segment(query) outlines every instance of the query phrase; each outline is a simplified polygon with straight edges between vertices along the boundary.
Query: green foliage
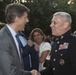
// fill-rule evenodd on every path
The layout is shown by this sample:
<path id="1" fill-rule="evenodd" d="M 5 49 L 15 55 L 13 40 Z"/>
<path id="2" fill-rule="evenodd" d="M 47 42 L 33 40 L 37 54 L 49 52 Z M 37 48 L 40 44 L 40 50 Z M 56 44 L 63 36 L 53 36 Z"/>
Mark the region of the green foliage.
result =
<path id="1" fill-rule="evenodd" d="M 22 0 L 3 0 L 3 2 L 0 2 L 0 20 L 5 22 L 4 17 L 4 9 L 7 4 L 14 2 L 17 3 L 15 2 L 21 3 L 27 6 L 30 10 L 29 18 L 30 22 L 29 21 L 28 25 L 26 25 L 25 31 L 28 36 L 30 36 L 28 34 L 30 33 L 32 29 L 37 27 L 41 28 L 44 32 L 44 33 L 48 35 L 49 34 L 51 34 L 51 31 L 50 26 L 51 20 L 53 13 L 54 13 L 58 11 L 65 11 L 71 14 L 73 20 L 72 25 L 72 31 L 75 31 L 76 29 L 76 25 L 75 27 L 76 21 L 76 0 L 72 0 L 72 3 L 71 1 L 69 5 L 68 2 L 70 0 L 25 0 L 28 2 L 26 3 L 27 2 L 22 2 Z"/>

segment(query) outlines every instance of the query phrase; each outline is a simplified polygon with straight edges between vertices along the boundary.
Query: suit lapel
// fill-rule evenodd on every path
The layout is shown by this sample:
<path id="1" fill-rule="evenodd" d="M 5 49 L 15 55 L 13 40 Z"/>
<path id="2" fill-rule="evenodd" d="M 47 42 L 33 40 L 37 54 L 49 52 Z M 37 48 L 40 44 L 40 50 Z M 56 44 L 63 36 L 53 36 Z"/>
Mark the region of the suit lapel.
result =
<path id="1" fill-rule="evenodd" d="M 15 42 L 12 35 L 7 26 L 4 27 L 4 28 L 6 31 L 11 40 L 12 44 L 13 44 L 18 55 L 18 58 L 19 56 L 19 55 Z M 20 59 L 21 58 L 19 58 L 19 59 Z"/>

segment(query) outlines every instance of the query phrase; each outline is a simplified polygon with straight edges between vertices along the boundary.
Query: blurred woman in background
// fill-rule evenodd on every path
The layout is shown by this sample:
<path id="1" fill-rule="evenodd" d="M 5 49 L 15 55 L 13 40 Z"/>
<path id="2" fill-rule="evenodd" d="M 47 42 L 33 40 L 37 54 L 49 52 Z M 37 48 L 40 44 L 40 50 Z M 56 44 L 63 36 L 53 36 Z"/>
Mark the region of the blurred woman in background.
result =
<path id="1" fill-rule="evenodd" d="M 46 69 L 45 68 L 43 65 L 51 50 L 51 47 L 49 43 L 47 42 L 46 41 L 46 37 L 42 30 L 40 28 L 36 28 L 32 30 L 30 34 L 30 39 L 35 43 L 33 44 L 37 44 L 39 48 L 38 50 L 39 52 L 39 71 L 44 70 L 42 69 Z"/>

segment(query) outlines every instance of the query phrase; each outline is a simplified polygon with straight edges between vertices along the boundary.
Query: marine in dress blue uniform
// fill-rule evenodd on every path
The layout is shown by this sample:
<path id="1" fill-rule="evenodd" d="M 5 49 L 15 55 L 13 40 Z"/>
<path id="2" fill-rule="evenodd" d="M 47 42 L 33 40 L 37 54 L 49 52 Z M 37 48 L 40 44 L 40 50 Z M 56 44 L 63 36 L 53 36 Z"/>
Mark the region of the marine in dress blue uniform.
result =
<path id="1" fill-rule="evenodd" d="M 42 75 L 76 75 L 76 36 L 73 36 L 71 30 L 70 25 L 66 25 L 69 27 L 67 29 L 65 26 L 66 30 L 62 32 L 64 32 L 64 34 L 55 35 L 57 34 L 54 34 L 58 32 L 55 32 L 52 30 L 53 33 L 51 34 L 53 34 L 52 45 L 51 55 L 49 67 L 48 65 L 47 69 L 44 70 L 40 72 L 41 74 Z M 54 18 L 53 22 L 57 22 L 58 19 L 63 19 L 60 17 L 64 16 L 65 19 L 66 13 L 66 12 L 58 12 L 58 14 L 54 16 L 53 20 Z M 55 28 L 54 27 L 52 27 L 51 25 L 51 28 Z M 56 24 L 52 25 L 54 26 Z M 56 30 L 56 25 L 55 27 Z M 61 14 L 63 13 L 63 15 Z M 58 24 L 59 26 L 59 23 Z"/>

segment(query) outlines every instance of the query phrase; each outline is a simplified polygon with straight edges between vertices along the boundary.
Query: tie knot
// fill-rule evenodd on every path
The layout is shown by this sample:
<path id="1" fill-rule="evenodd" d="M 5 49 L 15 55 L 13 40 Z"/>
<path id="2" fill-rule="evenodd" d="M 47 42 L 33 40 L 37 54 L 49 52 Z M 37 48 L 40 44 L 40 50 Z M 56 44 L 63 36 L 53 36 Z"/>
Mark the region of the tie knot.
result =
<path id="1" fill-rule="evenodd" d="M 18 42 L 19 44 L 20 42 L 20 38 L 18 37 L 22 35 L 19 33 L 16 34 L 16 38 Z"/>
<path id="2" fill-rule="evenodd" d="M 21 33 L 17 33 L 16 36 L 17 37 L 21 36 Z"/>

